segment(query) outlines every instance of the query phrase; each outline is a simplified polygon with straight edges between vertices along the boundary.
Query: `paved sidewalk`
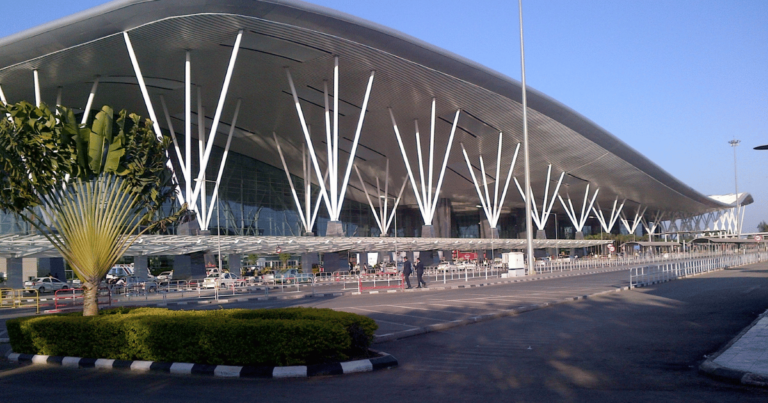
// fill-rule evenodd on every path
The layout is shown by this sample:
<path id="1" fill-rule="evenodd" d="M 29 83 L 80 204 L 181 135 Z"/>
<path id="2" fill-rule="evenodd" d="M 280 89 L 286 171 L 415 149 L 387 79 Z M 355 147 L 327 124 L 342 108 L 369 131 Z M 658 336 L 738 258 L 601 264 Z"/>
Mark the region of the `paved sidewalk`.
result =
<path id="1" fill-rule="evenodd" d="M 748 385 L 768 387 L 768 311 L 766 311 L 722 349 L 708 358 L 700 367 L 701 371 L 713 377 Z"/>

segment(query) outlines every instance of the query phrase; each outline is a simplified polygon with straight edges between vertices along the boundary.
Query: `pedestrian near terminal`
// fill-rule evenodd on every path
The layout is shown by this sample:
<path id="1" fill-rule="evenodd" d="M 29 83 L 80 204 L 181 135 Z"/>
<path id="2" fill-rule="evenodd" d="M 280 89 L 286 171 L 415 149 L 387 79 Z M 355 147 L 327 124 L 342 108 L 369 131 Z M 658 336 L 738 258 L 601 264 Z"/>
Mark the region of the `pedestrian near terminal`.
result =
<path id="1" fill-rule="evenodd" d="M 408 260 L 407 255 L 404 259 L 403 270 L 403 274 L 405 281 L 407 285 L 406 289 L 410 289 L 412 288 L 410 282 L 409 277 L 412 271 L 411 263 Z"/>
<path id="2" fill-rule="evenodd" d="M 425 283 L 423 279 L 424 266 L 420 259 L 421 258 L 416 258 L 416 265 L 415 270 L 416 268 L 417 279 L 418 283 L 416 288 L 422 288 L 422 283 L 424 287 L 427 287 L 426 281 Z"/>

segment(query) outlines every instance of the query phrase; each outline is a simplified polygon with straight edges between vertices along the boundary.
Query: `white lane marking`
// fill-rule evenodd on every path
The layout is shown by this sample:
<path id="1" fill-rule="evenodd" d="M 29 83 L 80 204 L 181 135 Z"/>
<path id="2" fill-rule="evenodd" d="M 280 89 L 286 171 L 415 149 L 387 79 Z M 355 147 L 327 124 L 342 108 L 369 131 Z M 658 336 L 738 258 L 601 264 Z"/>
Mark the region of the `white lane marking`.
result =
<path id="1" fill-rule="evenodd" d="M 401 314 L 387 312 L 383 312 L 365 309 L 363 308 L 350 308 L 353 309 L 360 310 L 362 311 L 382 314 L 389 315 L 399 316 L 410 317 L 421 319 L 431 320 L 432 321 L 445 322 L 449 322 L 449 320 L 436 319 L 436 318 L 418 316 Z"/>
<path id="2" fill-rule="evenodd" d="M 429 305 L 444 306 L 448 307 L 452 307 L 456 308 L 458 306 L 454 305 L 444 304 L 430 303 L 426 303 Z M 471 309 L 482 311 L 493 311 L 492 309 L 476 307 L 472 307 Z"/>
<path id="3" fill-rule="evenodd" d="M 431 309 L 414 307 L 395 305 L 385 305 L 388 306 L 397 308 L 410 309 L 421 310 L 438 312 L 442 312 L 460 314 L 470 314 L 472 313 L 465 312 L 453 311 L 441 309 Z"/>
<path id="4" fill-rule="evenodd" d="M 432 372 L 450 373 L 454 373 L 456 371 L 448 370 L 429 369 L 425 368 L 403 368 L 404 370 L 413 371 Z"/>
<path id="5" fill-rule="evenodd" d="M 412 328 L 418 328 L 420 327 L 401 323 L 396 322 L 392 322 L 383 320 L 376 320 L 376 322 L 384 323 L 389 324 L 395 325 Z"/>

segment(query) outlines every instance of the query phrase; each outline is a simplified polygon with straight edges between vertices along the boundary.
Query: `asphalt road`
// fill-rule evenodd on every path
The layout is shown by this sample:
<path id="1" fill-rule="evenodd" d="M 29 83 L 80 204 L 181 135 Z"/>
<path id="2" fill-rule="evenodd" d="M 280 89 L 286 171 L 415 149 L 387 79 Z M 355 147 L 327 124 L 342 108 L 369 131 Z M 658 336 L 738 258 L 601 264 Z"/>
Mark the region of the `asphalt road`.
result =
<path id="1" fill-rule="evenodd" d="M 657 402 L 661 401 L 768 402 L 768 391 L 718 382 L 697 374 L 696 366 L 733 337 L 768 307 L 768 264 L 748 268 L 727 270 L 632 291 L 616 293 L 468 326 L 375 345 L 400 359 L 399 369 L 348 376 L 286 380 L 249 380 L 138 374 L 118 371 L 74 370 L 0 363 L 0 402 L 35 402 L 45 400 L 88 402 L 118 401 L 122 402 L 271 401 L 370 401 L 375 402 L 402 401 L 622 401 Z M 528 290 L 505 286 L 446 291 L 441 303 L 451 298 L 463 304 L 444 307 L 446 312 L 470 307 L 473 298 L 485 298 L 483 307 L 502 306 L 526 291 L 532 298 L 536 288 L 551 288 L 548 292 L 569 294 L 558 287 L 574 278 L 517 284 Z M 384 314 L 416 311 L 426 302 L 444 292 L 396 294 L 398 309 Z M 357 300 L 353 306 L 391 305 L 386 294 Z M 320 305 L 348 304 L 352 297 L 310 301 Z M 420 312 L 432 321 L 442 318 L 440 310 Z M 611 285 L 610 273 L 582 278 L 606 276 L 606 287 Z"/>

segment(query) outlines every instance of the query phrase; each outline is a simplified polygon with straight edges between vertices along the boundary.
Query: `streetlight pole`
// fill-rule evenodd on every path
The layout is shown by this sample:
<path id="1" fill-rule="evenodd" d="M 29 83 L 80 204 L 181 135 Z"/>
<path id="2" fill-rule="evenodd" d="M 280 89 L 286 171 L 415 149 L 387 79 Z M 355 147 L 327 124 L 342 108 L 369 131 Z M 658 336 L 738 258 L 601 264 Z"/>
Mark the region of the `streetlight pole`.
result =
<path id="1" fill-rule="evenodd" d="M 735 186 L 736 208 L 736 226 L 737 238 L 740 238 L 741 234 L 741 222 L 739 218 L 740 216 L 740 203 L 738 191 L 737 167 L 736 148 L 739 144 L 741 140 L 733 139 L 727 143 L 729 143 L 732 146 L 734 154 L 734 170 Z"/>
<path id="2" fill-rule="evenodd" d="M 526 246 L 528 265 L 528 274 L 533 274 L 534 264 L 533 239 L 532 230 L 532 220 L 530 170 L 530 161 L 528 135 L 527 108 L 526 83 L 525 72 L 524 46 L 523 27 L 522 0 L 518 0 L 519 8 L 520 36 L 521 68 L 522 99 L 523 119 L 523 136 L 524 162 L 526 217 Z"/>

